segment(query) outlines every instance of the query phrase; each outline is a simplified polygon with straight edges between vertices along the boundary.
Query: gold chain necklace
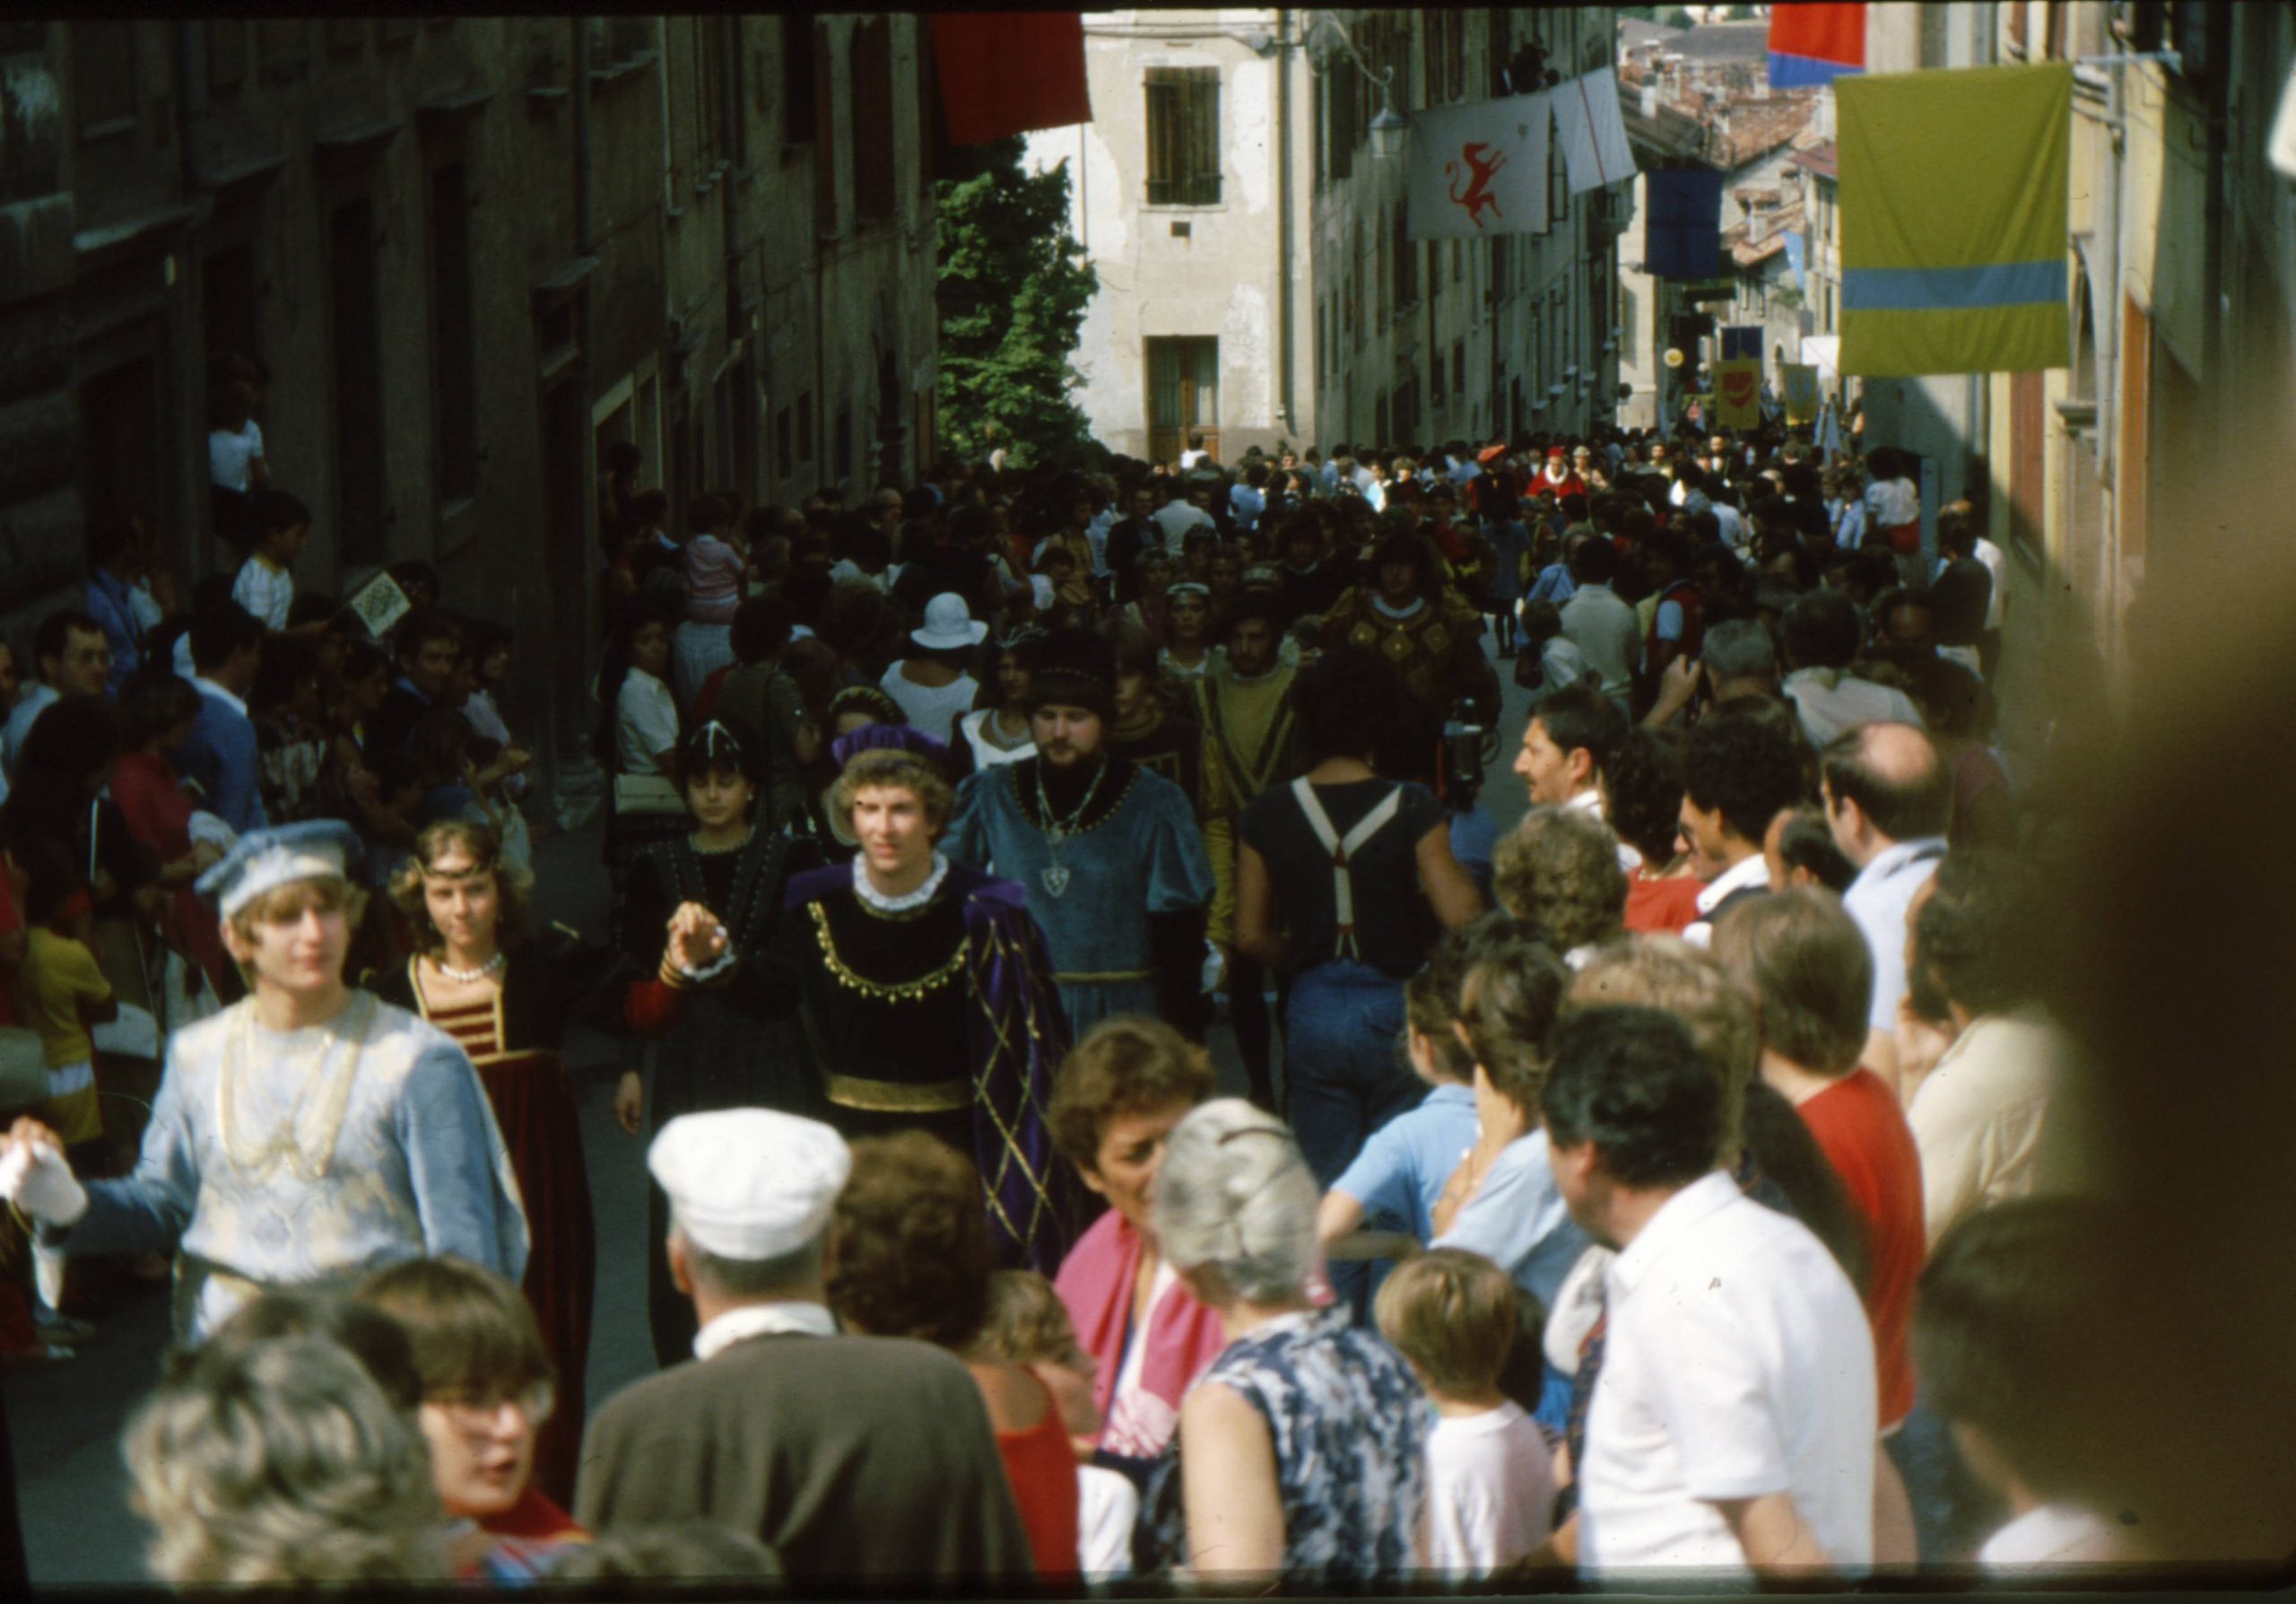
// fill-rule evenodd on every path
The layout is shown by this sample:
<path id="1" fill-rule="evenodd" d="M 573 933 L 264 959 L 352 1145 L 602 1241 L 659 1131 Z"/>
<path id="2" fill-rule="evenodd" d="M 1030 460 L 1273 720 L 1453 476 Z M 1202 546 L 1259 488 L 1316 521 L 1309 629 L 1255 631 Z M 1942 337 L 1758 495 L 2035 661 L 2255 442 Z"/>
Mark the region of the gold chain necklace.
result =
<path id="1" fill-rule="evenodd" d="M 308 1183 L 322 1180 L 329 1167 L 377 1007 L 370 994 L 355 992 L 347 1008 L 334 1020 L 317 1027 L 319 1043 L 290 1068 L 291 1077 L 304 1083 L 291 1111 L 260 1145 L 251 1147 L 242 1140 L 244 1128 L 239 1114 L 240 1085 L 245 1077 L 254 1026 L 254 1002 L 244 1002 L 227 1035 L 219 1085 L 219 1125 L 225 1154 L 235 1168 L 259 1178 L 272 1172 L 283 1159 L 296 1176 Z M 322 1077 L 327 1057 L 344 1042 L 350 1046 L 346 1058 L 332 1077 Z M 316 1129 L 305 1137 L 306 1114 L 316 1114 Z"/>

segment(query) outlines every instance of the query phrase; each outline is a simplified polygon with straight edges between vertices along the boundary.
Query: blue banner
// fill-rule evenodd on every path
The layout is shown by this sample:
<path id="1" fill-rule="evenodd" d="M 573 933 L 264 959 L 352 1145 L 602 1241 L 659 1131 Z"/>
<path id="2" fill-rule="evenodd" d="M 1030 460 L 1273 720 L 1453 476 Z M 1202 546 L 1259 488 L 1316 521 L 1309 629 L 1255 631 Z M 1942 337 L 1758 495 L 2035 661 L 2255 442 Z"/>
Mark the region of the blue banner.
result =
<path id="1" fill-rule="evenodd" d="M 1648 173 L 1648 214 L 1646 224 L 1646 270 L 1654 276 L 1682 280 L 1709 280 L 1720 273 L 1720 219 L 1724 174 L 1709 169 L 1654 170 Z"/>
<path id="2" fill-rule="evenodd" d="M 1806 290 L 1806 242 L 1805 234 L 1798 231 L 1787 232 L 1784 238 L 1784 246 L 1795 287 L 1798 291 Z"/>

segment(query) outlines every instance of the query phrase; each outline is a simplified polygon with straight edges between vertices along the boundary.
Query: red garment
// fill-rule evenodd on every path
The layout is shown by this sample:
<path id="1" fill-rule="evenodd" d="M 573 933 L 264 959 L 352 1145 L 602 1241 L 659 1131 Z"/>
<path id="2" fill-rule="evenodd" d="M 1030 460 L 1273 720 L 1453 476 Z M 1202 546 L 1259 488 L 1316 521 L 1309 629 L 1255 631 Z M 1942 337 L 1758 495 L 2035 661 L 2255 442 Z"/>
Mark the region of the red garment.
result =
<path id="1" fill-rule="evenodd" d="M 557 1407 L 537 1434 L 533 1491 L 546 1487 L 561 1498 L 573 1498 L 586 1414 L 586 1380 L 596 1284 L 596 1229 L 578 1110 L 565 1068 L 555 1052 L 532 1051 L 474 1065 L 504 1139 L 531 1229 L 529 1256 L 521 1284 L 557 1373 Z"/>
<path id="2" fill-rule="evenodd" d="M 1924 1199 L 1918 1152 L 1897 1097 L 1883 1080 L 1862 1067 L 1797 1105 L 1804 1121 L 1840 1178 L 1855 1207 L 1867 1226 L 1872 1264 L 1866 1303 L 1875 1341 L 1880 1424 L 1884 1429 L 1904 1418 L 1914 1403 L 1915 1380 L 1907 1339 L 1916 1283 L 1926 1256 Z"/>
<path id="3" fill-rule="evenodd" d="M 1534 482 L 1534 493 L 1550 492 L 1555 495 L 1558 501 L 1566 496 L 1574 494 L 1583 496 L 1588 493 L 1585 482 L 1573 471 L 1558 482 L 1542 472 Z"/>
<path id="4" fill-rule="evenodd" d="M 715 717 L 717 702 L 725 681 L 740 665 L 736 663 L 728 663 L 711 673 L 695 697 L 693 718 L 698 722 L 706 721 Z"/>
<path id="5" fill-rule="evenodd" d="M 1701 597 L 1694 584 L 1688 580 L 1675 580 L 1659 594 L 1659 606 L 1670 600 L 1678 604 L 1683 613 L 1683 629 L 1680 640 L 1673 643 L 1679 657 L 1696 657 L 1699 652 L 1702 638 Z M 1645 643 L 1646 660 L 1654 659 L 1660 641 L 1657 633 L 1657 609 L 1654 608 Z"/>
<path id="6" fill-rule="evenodd" d="M 1635 934 L 1678 934 L 1700 919 L 1696 900 L 1708 883 L 1692 876 L 1654 877 L 1641 865 L 1629 874 L 1624 919 L 1625 928 Z"/>
<path id="7" fill-rule="evenodd" d="M 1022 1431 L 997 1431 L 997 1443 L 1039 1576 L 1074 1576 L 1080 1570 L 1079 1528 L 1079 1483 L 1076 1457 L 1061 1416 L 1048 1389 L 1031 1377 L 1045 1403 L 1038 1425 Z"/>
<path id="8" fill-rule="evenodd" d="M 501 1513 L 477 1521 L 479 1527 L 492 1535 L 533 1540 L 587 1539 L 591 1534 L 570 1517 L 565 1511 L 530 1482 L 517 1503 Z"/>
<path id="9" fill-rule="evenodd" d="M 167 759 L 136 749 L 116 758 L 110 776 L 110 790 L 132 836 L 166 862 L 178 861 L 193 850 L 188 824 L 194 809 Z M 162 919 L 162 934 L 170 945 L 198 964 L 213 985 L 222 988 L 230 967 L 214 913 L 189 884 L 173 893 Z"/>

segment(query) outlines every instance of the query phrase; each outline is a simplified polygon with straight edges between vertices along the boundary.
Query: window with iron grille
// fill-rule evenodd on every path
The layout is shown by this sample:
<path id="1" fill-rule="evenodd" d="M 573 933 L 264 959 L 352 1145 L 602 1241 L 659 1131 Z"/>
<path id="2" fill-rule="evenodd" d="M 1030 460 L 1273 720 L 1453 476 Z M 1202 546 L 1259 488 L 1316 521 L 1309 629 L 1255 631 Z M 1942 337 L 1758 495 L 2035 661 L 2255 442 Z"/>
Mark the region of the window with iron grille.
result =
<path id="1" fill-rule="evenodd" d="M 856 25 L 849 64 L 854 127 L 854 183 L 857 222 L 865 225 L 894 216 L 896 187 L 893 141 L 892 58 L 890 20 L 877 15 Z"/>
<path id="2" fill-rule="evenodd" d="M 207 87 L 212 96 L 225 97 L 237 95 L 246 78 L 248 54 L 248 24 L 243 19 L 211 19 L 204 23 Z"/>
<path id="3" fill-rule="evenodd" d="M 1148 205 L 1213 205 L 1221 201 L 1220 80 L 1217 68 L 1149 67 L 1144 79 Z"/>
<path id="4" fill-rule="evenodd" d="M 135 114 L 135 25 L 126 22 L 84 22 L 73 24 L 72 38 L 77 127 L 83 139 L 134 129 Z"/>

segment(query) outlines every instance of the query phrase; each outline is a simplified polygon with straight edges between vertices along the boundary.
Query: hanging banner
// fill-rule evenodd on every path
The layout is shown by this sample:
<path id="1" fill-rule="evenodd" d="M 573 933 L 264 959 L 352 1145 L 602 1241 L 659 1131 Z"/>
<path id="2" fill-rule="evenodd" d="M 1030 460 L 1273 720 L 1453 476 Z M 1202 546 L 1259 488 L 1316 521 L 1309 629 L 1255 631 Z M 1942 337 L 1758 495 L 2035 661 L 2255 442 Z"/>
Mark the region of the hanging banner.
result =
<path id="1" fill-rule="evenodd" d="M 1814 365 L 1790 363 L 1784 365 L 1785 405 L 1787 421 L 1791 424 L 1813 423 L 1818 420 L 1820 410 L 1820 393 L 1818 371 Z"/>
<path id="2" fill-rule="evenodd" d="M 1719 427 L 1754 429 L 1761 423 L 1761 327 L 1758 326 L 1725 326 L 1720 331 L 1715 370 L 1715 422 Z"/>
<path id="3" fill-rule="evenodd" d="M 1929 71 L 1843 79 L 1838 84 L 1842 370 L 1874 377 L 2035 370 L 2069 365 L 2068 177 L 2073 68 L 2062 63 Z M 1941 148 L 1962 153 L 1950 163 L 1935 158 Z"/>
<path id="4" fill-rule="evenodd" d="M 1655 169 L 1647 174 L 1648 210 L 1646 223 L 1645 268 L 1652 276 L 1681 280 L 1710 281 L 1720 273 L 1720 213 L 1724 174 L 1713 169 Z"/>
<path id="5" fill-rule="evenodd" d="M 1614 70 L 1605 68 L 1561 85 L 1552 95 L 1559 140 L 1565 160 L 1570 190 L 1575 195 L 1633 178 L 1637 170 L 1622 120 Z"/>
<path id="6" fill-rule="evenodd" d="M 1407 194 L 1407 235 L 1412 240 L 1466 239 L 1546 231 L 1549 225 L 1547 181 L 1552 111 L 1546 93 L 1431 109 L 1411 116 Z"/>
<path id="7" fill-rule="evenodd" d="M 1824 0 L 1771 6 L 1768 41 L 1768 78 L 1772 89 L 1814 86 L 1831 83 L 1839 75 L 1863 73 L 1866 52 L 1866 4 L 1857 3 L 1828 3 Z"/>
<path id="8" fill-rule="evenodd" d="M 1091 120 L 1081 12 L 947 12 L 931 15 L 933 52 L 938 66 L 937 80 L 950 140 L 958 145 L 985 143 L 1024 132 L 1072 126 Z"/>

